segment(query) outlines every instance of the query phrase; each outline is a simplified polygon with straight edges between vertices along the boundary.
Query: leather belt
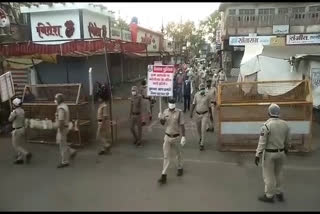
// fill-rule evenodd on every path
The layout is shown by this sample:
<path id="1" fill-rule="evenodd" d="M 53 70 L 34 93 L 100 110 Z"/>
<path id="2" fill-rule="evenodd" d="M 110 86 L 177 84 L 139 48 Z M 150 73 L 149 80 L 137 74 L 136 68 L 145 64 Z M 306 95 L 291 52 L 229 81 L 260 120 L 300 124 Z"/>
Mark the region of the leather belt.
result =
<path id="1" fill-rule="evenodd" d="M 24 127 L 20 127 L 18 128 L 12 128 L 15 130 L 23 128 Z"/>
<path id="2" fill-rule="evenodd" d="M 173 138 L 179 137 L 180 135 L 181 134 L 176 134 L 172 135 L 165 133 L 168 137 Z"/>
<path id="3" fill-rule="evenodd" d="M 200 113 L 196 111 L 197 114 L 201 115 L 207 113 L 209 111 L 207 111 Z"/>
<path id="4" fill-rule="evenodd" d="M 270 153 L 280 152 L 284 151 L 284 148 L 280 149 L 265 149 L 266 152 L 272 152 Z"/>
<path id="5" fill-rule="evenodd" d="M 132 115 L 140 115 L 140 113 L 132 113 Z"/>

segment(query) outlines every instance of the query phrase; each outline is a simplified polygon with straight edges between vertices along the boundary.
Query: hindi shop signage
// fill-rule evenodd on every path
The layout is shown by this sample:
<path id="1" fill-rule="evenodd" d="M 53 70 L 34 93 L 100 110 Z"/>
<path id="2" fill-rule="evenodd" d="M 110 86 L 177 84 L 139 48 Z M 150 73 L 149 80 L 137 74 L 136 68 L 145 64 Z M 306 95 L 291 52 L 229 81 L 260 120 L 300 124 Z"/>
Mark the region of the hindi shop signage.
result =
<path id="1" fill-rule="evenodd" d="M 288 34 L 289 32 L 289 25 L 273 25 L 273 34 Z"/>
<path id="2" fill-rule="evenodd" d="M 55 11 L 55 14 L 41 12 L 37 13 L 31 13 L 30 15 L 31 25 L 32 41 L 44 41 L 59 40 L 76 39 L 80 39 L 80 28 L 79 15 L 79 11 Z"/>
<path id="3" fill-rule="evenodd" d="M 320 35 L 319 33 L 317 34 L 299 34 L 287 35 L 286 38 L 286 44 L 289 45 L 293 45 L 300 44 L 298 45 L 305 44 L 320 44 Z"/>
<path id="4" fill-rule="evenodd" d="M 101 14 L 97 14 L 90 11 L 84 10 L 83 11 L 83 35 L 85 39 L 96 38 L 110 38 L 109 23 L 109 17 Z"/>
<path id="5" fill-rule="evenodd" d="M 259 36 L 251 37 L 248 36 L 244 37 L 229 37 L 229 45 L 232 46 L 244 46 L 250 44 L 255 44 L 270 45 L 271 39 L 271 38 L 275 38 L 277 36 Z"/>
<path id="6" fill-rule="evenodd" d="M 147 32 L 143 30 L 139 29 L 137 35 L 137 42 L 142 43 L 148 44 L 147 45 L 147 50 L 152 52 L 156 52 L 159 51 L 160 37 L 159 35 L 152 33 Z"/>
<path id="7" fill-rule="evenodd" d="M 173 96 L 173 84 L 174 70 L 174 66 L 172 65 L 149 65 L 148 68 L 148 90 L 147 95 L 150 96 L 168 97 Z"/>

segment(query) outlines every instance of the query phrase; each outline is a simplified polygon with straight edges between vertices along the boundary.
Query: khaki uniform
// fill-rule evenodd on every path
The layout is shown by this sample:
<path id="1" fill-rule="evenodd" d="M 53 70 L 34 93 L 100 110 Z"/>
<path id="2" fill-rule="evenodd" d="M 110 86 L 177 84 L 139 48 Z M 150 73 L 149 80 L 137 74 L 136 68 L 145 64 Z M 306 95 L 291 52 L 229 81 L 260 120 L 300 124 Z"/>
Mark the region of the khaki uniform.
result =
<path id="1" fill-rule="evenodd" d="M 223 82 L 227 81 L 226 74 L 223 72 L 219 72 L 218 77 L 219 75 L 219 84 L 223 83 Z"/>
<path id="2" fill-rule="evenodd" d="M 142 117 L 142 122 L 147 123 L 149 119 L 149 117 L 151 113 L 151 103 L 149 97 L 147 95 L 147 86 L 142 86 L 140 90 L 140 93 L 143 99 L 142 100 L 142 109 L 141 113 Z"/>
<path id="3" fill-rule="evenodd" d="M 209 88 L 211 89 L 206 89 L 206 92 L 209 97 L 210 103 L 210 107 L 212 114 L 213 120 L 214 120 L 214 108 L 215 108 L 214 104 L 216 101 L 216 88 L 214 87 Z M 215 121 L 208 120 L 208 128 L 211 129 L 214 127 L 214 122 Z"/>
<path id="4" fill-rule="evenodd" d="M 185 124 L 184 123 L 184 117 L 183 113 L 180 109 L 176 109 L 173 111 L 168 110 L 170 109 L 165 109 L 164 111 L 161 119 L 165 120 L 166 124 L 164 141 L 163 148 L 164 157 L 163 168 L 162 174 L 166 174 L 166 172 L 169 166 L 171 157 L 170 156 L 171 146 L 173 146 L 176 152 L 177 166 L 178 169 L 182 169 L 183 165 L 182 161 L 181 148 L 180 139 L 181 141 L 180 130 L 180 126 Z"/>
<path id="5" fill-rule="evenodd" d="M 217 86 L 219 82 L 219 76 L 215 76 L 217 77 L 213 76 L 212 79 L 212 84 L 215 84 Z"/>
<path id="6" fill-rule="evenodd" d="M 96 140 L 101 144 L 102 148 L 103 151 L 110 147 L 111 145 L 109 140 L 110 134 L 110 126 L 108 123 L 109 120 L 104 120 L 106 119 L 104 118 L 109 116 L 108 111 L 108 107 L 107 103 L 104 102 L 99 105 L 97 113 L 98 127 L 97 129 Z"/>
<path id="7" fill-rule="evenodd" d="M 136 141 L 140 142 L 141 141 L 142 133 L 142 120 L 141 116 L 142 108 L 142 96 L 138 94 L 135 96 L 131 96 L 131 100 L 130 117 L 130 128 L 133 135 Z M 138 130 L 138 134 L 136 133 L 135 126 L 137 126 Z"/>
<path id="8" fill-rule="evenodd" d="M 284 151 L 272 152 L 265 151 L 268 149 L 288 149 L 289 145 L 290 131 L 286 121 L 276 118 L 270 118 L 262 127 L 258 146 L 256 152 L 256 156 L 259 156 L 262 152 L 262 161 L 263 177 L 265 185 L 265 193 L 268 198 L 272 197 L 276 194 L 282 193 L 282 170 L 286 155 L 285 155 Z"/>
<path id="9" fill-rule="evenodd" d="M 199 137 L 201 138 L 200 145 L 204 145 L 205 139 L 206 130 L 209 118 L 209 112 L 210 104 L 210 99 L 208 95 L 209 94 L 201 95 L 200 92 L 197 92 L 194 97 L 193 104 L 194 105 L 195 105 L 196 116 L 196 120 L 197 130 Z"/>
<path id="10" fill-rule="evenodd" d="M 20 107 L 19 107 L 12 111 L 9 117 L 9 121 L 12 122 L 12 126 L 14 130 L 12 132 L 12 143 L 13 147 L 17 154 L 18 155 L 17 160 L 22 160 L 26 158 L 26 155 L 29 153 L 20 145 L 25 142 L 25 127 L 24 129 L 25 123 L 25 114 L 24 110 Z"/>
<path id="11" fill-rule="evenodd" d="M 64 121 L 64 128 L 60 129 L 61 128 L 58 128 L 56 138 L 56 140 L 60 147 L 60 151 L 62 160 L 61 159 L 62 164 L 66 164 L 69 163 L 69 159 L 71 154 L 73 154 L 76 150 L 73 149 L 68 146 L 67 141 L 67 135 L 69 131 L 68 128 L 69 121 L 70 119 L 70 115 L 68 106 L 64 103 L 62 103 L 57 106 L 56 119 L 56 121 Z"/>

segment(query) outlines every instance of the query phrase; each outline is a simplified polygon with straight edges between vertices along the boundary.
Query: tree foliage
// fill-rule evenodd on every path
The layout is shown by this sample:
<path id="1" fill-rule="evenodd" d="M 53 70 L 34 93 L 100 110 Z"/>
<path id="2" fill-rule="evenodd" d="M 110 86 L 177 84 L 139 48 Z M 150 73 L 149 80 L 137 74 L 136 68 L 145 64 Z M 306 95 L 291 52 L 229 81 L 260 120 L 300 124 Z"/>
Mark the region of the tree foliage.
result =
<path id="1" fill-rule="evenodd" d="M 129 25 L 125 22 L 127 21 L 123 20 L 120 16 L 115 22 L 115 27 L 120 29 L 129 30 Z"/>
<path id="2" fill-rule="evenodd" d="M 208 17 L 204 20 L 200 22 L 200 28 L 202 28 L 205 34 L 208 35 L 208 39 L 212 42 L 214 42 L 216 38 L 216 33 L 215 33 L 217 29 L 219 23 L 221 19 L 220 14 L 218 10 L 216 10 Z"/>

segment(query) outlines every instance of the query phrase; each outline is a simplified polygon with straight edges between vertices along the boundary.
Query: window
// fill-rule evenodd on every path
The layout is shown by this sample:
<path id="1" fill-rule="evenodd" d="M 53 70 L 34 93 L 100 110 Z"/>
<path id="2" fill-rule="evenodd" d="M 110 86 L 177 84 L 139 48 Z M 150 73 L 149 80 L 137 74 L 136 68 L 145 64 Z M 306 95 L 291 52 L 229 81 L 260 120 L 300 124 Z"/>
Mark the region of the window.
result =
<path id="1" fill-rule="evenodd" d="M 320 12 L 320 6 L 310 6 L 309 8 L 309 12 Z"/>
<path id="2" fill-rule="evenodd" d="M 292 8 L 292 13 L 294 14 L 294 18 L 297 19 L 303 19 L 305 18 L 305 14 L 303 14 L 305 11 L 305 7 L 294 7 L 296 8 Z"/>
<path id="3" fill-rule="evenodd" d="M 294 7 L 296 8 L 292 8 L 292 12 L 295 13 L 304 13 L 305 11 L 305 7 Z"/>
<path id="4" fill-rule="evenodd" d="M 310 6 L 309 8 L 309 12 L 312 12 L 311 15 L 312 18 L 314 18 L 318 19 L 320 15 L 320 6 Z"/>
<path id="5" fill-rule="evenodd" d="M 239 15 L 255 15 L 255 9 L 239 9 Z"/>
<path id="6" fill-rule="evenodd" d="M 274 15 L 275 13 L 275 8 L 266 8 L 264 9 L 259 9 L 258 14 L 261 15 Z"/>
<path id="7" fill-rule="evenodd" d="M 279 8 L 278 10 L 278 14 L 288 14 L 288 8 Z"/>
<path id="8" fill-rule="evenodd" d="M 229 9 L 229 15 L 236 15 L 236 9 Z"/>

